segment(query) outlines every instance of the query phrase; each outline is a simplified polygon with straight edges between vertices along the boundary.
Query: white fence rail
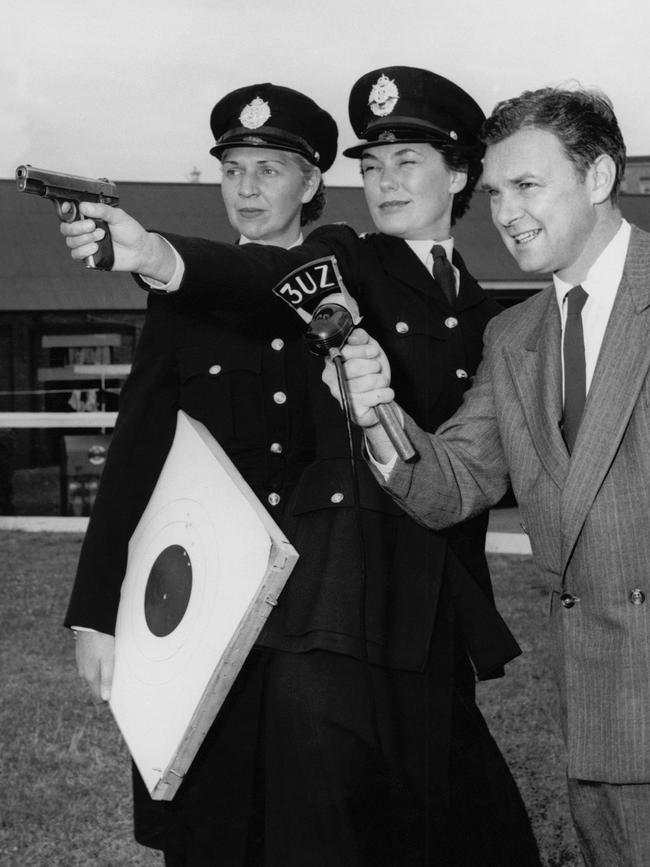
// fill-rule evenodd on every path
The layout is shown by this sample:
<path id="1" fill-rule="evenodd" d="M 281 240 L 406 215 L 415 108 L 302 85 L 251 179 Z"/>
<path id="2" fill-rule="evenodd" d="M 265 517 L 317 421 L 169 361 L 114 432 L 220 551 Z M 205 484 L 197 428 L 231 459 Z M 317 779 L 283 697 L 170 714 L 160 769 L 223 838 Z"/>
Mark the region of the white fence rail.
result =
<path id="1" fill-rule="evenodd" d="M 0 428 L 98 428 L 105 429 L 114 427 L 118 412 L 98 412 L 0 412 Z"/>

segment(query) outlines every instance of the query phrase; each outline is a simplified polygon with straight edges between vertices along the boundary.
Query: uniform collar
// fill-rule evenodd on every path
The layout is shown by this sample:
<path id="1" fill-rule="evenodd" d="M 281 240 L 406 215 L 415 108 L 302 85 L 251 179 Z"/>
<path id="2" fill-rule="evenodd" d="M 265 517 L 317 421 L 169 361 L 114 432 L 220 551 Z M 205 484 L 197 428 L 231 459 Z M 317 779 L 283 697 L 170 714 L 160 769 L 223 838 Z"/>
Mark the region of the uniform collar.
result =
<path id="1" fill-rule="evenodd" d="M 405 239 L 405 242 L 425 266 L 428 266 L 428 260 L 431 255 L 431 251 L 434 244 L 438 244 L 444 248 L 448 259 L 451 263 L 454 249 L 454 239 L 451 237 L 443 241 L 434 240 L 413 240 Z"/>
<path id="2" fill-rule="evenodd" d="M 251 243 L 255 243 L 264 245 L 265 242 L 261 241 L 254 241 L 250 239 L 245 237 L 247 236 L 241 235 L 238 241 L 238 245 L 243 245 Z M 301 232 L 295 242 L 294 242 L 285 249 L 291 249 L 298 246 L 302 245 L 304 240 L 302 232 Z"/>

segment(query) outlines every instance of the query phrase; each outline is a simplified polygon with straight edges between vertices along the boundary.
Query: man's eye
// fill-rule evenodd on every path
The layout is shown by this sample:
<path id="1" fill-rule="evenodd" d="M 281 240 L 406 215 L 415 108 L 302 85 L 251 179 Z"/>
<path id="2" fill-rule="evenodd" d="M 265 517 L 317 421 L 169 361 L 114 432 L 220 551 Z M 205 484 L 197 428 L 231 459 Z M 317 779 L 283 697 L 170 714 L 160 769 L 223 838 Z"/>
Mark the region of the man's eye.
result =
<path id="1" fill-rule="evenodd" d="M 376 170 L 378 166 L 370 165 L 363 165 L 365 166 L 361 166 L 361 175 L 364 176 Z"/>

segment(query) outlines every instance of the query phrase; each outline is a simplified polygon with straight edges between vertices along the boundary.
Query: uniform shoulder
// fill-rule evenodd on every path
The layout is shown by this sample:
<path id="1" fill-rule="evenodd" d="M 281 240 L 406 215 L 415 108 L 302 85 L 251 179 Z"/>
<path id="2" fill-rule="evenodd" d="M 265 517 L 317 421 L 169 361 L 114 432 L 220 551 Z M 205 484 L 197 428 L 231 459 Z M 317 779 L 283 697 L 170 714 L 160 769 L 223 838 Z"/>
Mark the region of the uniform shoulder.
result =
<path id="1" fill-rule="evenodd" d="M 337 238 L 342 239 L 357 240 L 361 237 L 352 226 L 346 222 L 342 221 L 326 224 L 318 227 L 311 232 L 308 237 L 307 241 Z"/>

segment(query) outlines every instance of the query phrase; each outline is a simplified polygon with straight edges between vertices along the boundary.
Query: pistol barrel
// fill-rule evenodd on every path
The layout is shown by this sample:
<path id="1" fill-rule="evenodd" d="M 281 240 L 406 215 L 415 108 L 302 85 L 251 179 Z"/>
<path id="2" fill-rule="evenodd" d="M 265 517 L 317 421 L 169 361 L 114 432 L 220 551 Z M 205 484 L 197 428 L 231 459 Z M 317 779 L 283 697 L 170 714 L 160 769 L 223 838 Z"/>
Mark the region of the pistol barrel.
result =
<path id="1" fill-rule="evenodd" d="M 16 183 L 19 191 L 61 200 L 72 200 L 81 201 L 85 199 L 113 205 L 119 203 L 119 197 L 116 184 L 105 178 L 95 179 L 50 171 L 34 167 L 30 165 L 21 165 L 16 170 Z"/>

